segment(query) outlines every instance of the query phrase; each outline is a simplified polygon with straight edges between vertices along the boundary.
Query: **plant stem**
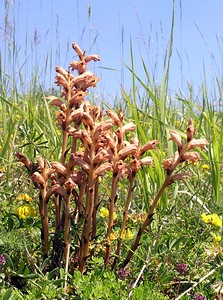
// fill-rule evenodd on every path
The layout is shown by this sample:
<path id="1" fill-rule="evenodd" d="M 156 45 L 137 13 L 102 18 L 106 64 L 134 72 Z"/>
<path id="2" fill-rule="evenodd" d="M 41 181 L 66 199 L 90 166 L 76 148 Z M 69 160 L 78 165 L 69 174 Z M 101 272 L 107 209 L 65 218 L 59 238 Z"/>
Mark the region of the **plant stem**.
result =
<path id="1" fill-rule="evenodd" d="M 88 184 L 86 198 L 86 206 L 85 219 L 84 223 L 82 236 L 81 241 L 80 250 L 79 267 L 79 271 L 83 273 L 84 272 L 85 264 L 87 258 L 89 254 L 90 233 L 92 228 L 92 217 L 94 205 L 94 194 L 95 196 L 94 188 L 95 190 L 94 181 L 94 170 L 93 166 L 91 166 L 89 171 Z"/>
<path id="2" fill-rule="evenodd" d="M 106 244 L 105 263 L 105 268 L 108 264 L 111 251 L 111 245 L 109 239 L 110 235 L 112 232 L 112 230 L 114 222 L 114 211 L 115 203 L 117 195 L 117 190 L 118 180 L 117 175 L 113 175 L 111 191 L 111 195 L 109 209 L 109 218 L 107 231 L 106 238 Z"/>
<path id="3" fill-rule="evenodd" d="M 131 177 L 130 179 L 130 183 L 128 191 L 127 200 L 125 206 L 125 208 L 123 214 L 123 221 L 122 223 L 120 235 L 118 239 L 117 248 L 115 253 L 115 257 L 112 266 L 112 270 L 114 269 L 118 258 L 120 253 L 122 240 L 121 237 L 122 232 L 125 230 L 127 221 L 128 219 L 128 212 L 131 201 L 131 197 L 133 188 L 134 181 L 134 177 Z"/>
<path id="4" fill-rule="evenodd" d="M 70 236 L 69 238 L 70 230 L 70 207 L 71 191 L 68 192 L 70 192 L 66 199 L 65 200 L 65 218 L 64 235 L 64 241 L 65 245 L 64 249 L 65 267 L 65 281 L 64 290 L 66 293 L 67 281 L 68 271 L 70 252 Z"/>
<path id="5" fill-rule="evenodd" d="M 173 172 L 181 161 L 182 157 L 188 150 L 188 144 L 186 144 L 181 151 L 177 160 L 173 163 L 172 167 L 168 170 L 168 174 L 165 179 L 161 187 L 156 195 L 152 204 L 151 205 L 148 213 L 146 219 L 140 228 L 138 232 L 135 240 L 131 247 L 131 248 L 128 253 L 127 256 L 122 265 L 123 268 L 128 264 L 135 252 L 139 245 L 141 237 L 143 233 L 149 224 L 151 223 L 155 208 L 156 207 L 161 196 L 165 189 L 171 182 L 171 176 Z"/>
<path id="6" fill-rule="evenodd" d="M 46 187 L 45 185 L 41 187 L 41 188 L 39 196 L 39 206 L 41 218 L 42 224 L 42 235 L 43 245 L 44 251 L 43 249 L 44 258 L 46 258 L 48 257 L 49 245 L 49 241 L 48 222 L 48 204 L 47 204 L 45 199 L 46 195 Z"/>
<path id="7" fill-rule="evenodd" d="M 94 240 L 96 238 L 97 230 L 97 218 L 96 218 L 98 203 L 98 194 L 99 182 L 98 177 L 95 183 L 95 189 L 94 194 L 95 192 L 94 199 L 94 206 L 93 210 L 92 225 L 92 239 Z"/>

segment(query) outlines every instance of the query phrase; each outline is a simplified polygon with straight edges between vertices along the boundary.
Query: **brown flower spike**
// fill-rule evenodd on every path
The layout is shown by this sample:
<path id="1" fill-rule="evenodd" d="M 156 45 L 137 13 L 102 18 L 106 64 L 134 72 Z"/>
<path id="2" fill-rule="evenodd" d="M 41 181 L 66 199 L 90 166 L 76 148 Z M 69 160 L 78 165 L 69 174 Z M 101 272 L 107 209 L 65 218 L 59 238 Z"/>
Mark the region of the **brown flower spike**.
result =
<path id="1" fill-rule="evenodd" d="M 155 151 L 158 144 L 157 140 L 147 141 L 143 146 L 135 134 L 137 127 L 133 122 L 125 123 L 123 111 L 119 109 L 117 113 L 110 109 L 104 114 L 101 107 L 93 105 L 86 99 L 89 87 L 95 87 L 99 79 L 95 74 L 88 70 L 88 63 L 92 61 L 99 61 L 100 57 L 95 54 L 87 55 L 75 42 L 72 46 L 79 59 L 71 62 L 67 70 L 57 65 L 55 82 L 61 89 L 61 97 L 49 96 L 50 106 L 55 107 L 57 124 L 62 133 L 61 138 L 61 158 L 57 161 L 48 161 L 43 157 L 38 157 L 35 164 L 22 153 L 17 153 L 18 160 L 24 164 L 34 184 L 35 188 L 39 189 L 39 212 L 42 224 L 41 235 L 43 246 L 43 258 L 50 257 L 48 269 L 65 267 L 65 274 L 68 274 L 69 267 L 78 268 L 81 273 L 87 269 L 87 262 L 94 254 L 94 249 L 91 248 L 92 244 L 97 243 L 98 233 L 98 227 L 102 225 L 98 220 L 98 211 L 101 201 L 105 201 L 109 212 L 104 239 L 104 264 L 106 268 L 110 265 L 113 270 L 120 256 L 123 239 L 121 233 L 126 232 L 132 196 L 135 184 L 135 178 L 142 167 L 151 167 L 154 161 L 150 155 L 151 151 Z M 178 131 L 170 130 L 170 139 L 177 144 L 177 150 L 173 157 L 165 160 L 163 164 L 166 172 L 166 177 L 150 206 L 148 213 L 140 224 L 138 233 L 122 265 L 123 269 L 128 263 L 139 245 L 142 235 L 151 222 L 154 211 L 161 196 L 166 187 L 179 180 L 184 181 L 190 176 L 187 172 L 176 172 L 176 168 L 184 161 L 195 163 L 201 158 L 195 148 L 204 149 L 209 143 L 204 139 L 194 139 L 195 131 L 193 121 L 189 119 L 185 142 Z M 120 232 L 116 244 L 111 242 L 111 237 L 118 228 L 114 218 L 119 202 L 120 181 L 127 182 L 125 192 L 126 198 L 121 199 L 123 216 L 118 225 Z M 106 177 L 105 186 L 109 181 L 109 186 L 104 189 L 100 184 Z M 51 219 L 49 223 L 48 219 L 48 211 L 49 207 Z M 49 239 L 49 232 L 54 232 L 53 237 Z M 71 249 L 71 238 L 75 240 Z M 51 200 L 53 205 L 48 206 Z M 77 75 L 70 73 L 76 71 Z"/>

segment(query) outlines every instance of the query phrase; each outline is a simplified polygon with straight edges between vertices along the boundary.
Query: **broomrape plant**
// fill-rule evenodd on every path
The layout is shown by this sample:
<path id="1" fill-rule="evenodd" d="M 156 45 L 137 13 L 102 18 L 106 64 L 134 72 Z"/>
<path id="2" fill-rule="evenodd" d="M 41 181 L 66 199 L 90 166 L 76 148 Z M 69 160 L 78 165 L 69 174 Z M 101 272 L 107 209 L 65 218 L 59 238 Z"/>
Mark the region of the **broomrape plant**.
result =
<path id="1" fill-rule="evenodd" d="M 101 107 L 92 105 L 86 98 L 88 88 L 95 87 L 99 79 L 96 75 L 86 69 L 89 61 L 99 61 L 100 57 L 96 55 L 87 55 L 76 43 L 71 46 L 79 57 L 79 61 L 72 61 L 67 71 L 60 67 L 56 66 L 56 85 L 61 86 L 61 98 L 49 96 L 50 105 L 58 108 L 56 116 L 58 126 L 62 132 L 61 151 L 61 160 L 49 162 L 45 157 L 38 157 L 36 163 L 32 162 L 22 153 L 17 153 L 18 160 L 24 164 L 30 175 L 35 187 L 39 190 L 39 212 L 42 224 L 43 258 L 51 258 L 51 267 L 64 266 L 67 273 L 70 267 L 77 268 L 83 273 L 87 267 L 87 262 L 95 253 L 92 244 L 97 240 L 99 223 L 101 217 L 106 224 L 106 230 L 103 247 L 105 267 L 115 268 L 118 260 L 120 260 L 120 254 L 124 239 L 133 239 L 133 235 L 127 226 L 127 222 L 131 215 L 129 210 L 136 176 L 138 171 L 144 166 L 152 166 L 153 158 L 146 154 L 156 149 L 159 140 L 148 141 L 145 145 L 141 145 L 136 136 L 128 140 L 126 135 L 137 130 L 135 123 L 125 123 L 122 110 L 115 112 L 107 109 L 105 116 Z M 193 121 L 189 119 L 185 143 L 177 131 L 170 130 L 170 140 L 176 143 L 178 149 L 174 156 L 165 160 L 163 164 L 166 174 L 165 180 L 151 203 L 148 213 L 142 219 L 136 236 L 126 257 L 120 266 L 123 270 L 131 259 L 139 245 L 142 236 L 146 229 L 151 223 L 155 209 L 164 190 L 171 184 L 177 181 L 186 179 L 190 176 L 188 172 L 177 172 L 177 167 L 185 161 L 194 163 L 200 159 L 198 152 L 192 150 L 197 147 L 203 149 L 208 143 L 206 139 L 194 139 L 195 131 Z M 117 209 L 118 185 L 123 178 L 127 179 L 128 187 L 123 209 L 123 215 L 119 232 L 114 230 Z M 110 178 L 111 185 L 109 199 L 106 207 L 100 207 L 100 186 L 102 180 Z M 55 229 L 51 245 L 49 237 L 49 200 L 54 202 Z M 75 224 L 77 241 L 71 251 L 71 224 Z M 78 75 L 74 76 L 71 72 L 77 70 Z"/>

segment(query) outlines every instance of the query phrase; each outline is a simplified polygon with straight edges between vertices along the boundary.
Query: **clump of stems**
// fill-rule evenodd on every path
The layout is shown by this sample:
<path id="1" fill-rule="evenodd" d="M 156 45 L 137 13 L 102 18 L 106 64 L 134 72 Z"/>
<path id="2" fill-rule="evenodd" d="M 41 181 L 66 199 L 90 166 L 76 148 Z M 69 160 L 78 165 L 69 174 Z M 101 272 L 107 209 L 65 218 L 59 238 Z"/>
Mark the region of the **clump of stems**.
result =
<path id="1" fill-rule="evenodd" d="M 38 157 L 37 162 L 33 163 L 22 153 L 17 153 L 18 160 L 24 164 L 30 175 L 35 187 L 39 189 L 39 212 L 42 224 L 43 258 L 51 257 L 51 268 L 64 266 L 67 273 L 70 267 L 77 268 L 82 272 L 86 271 L 87 261 L 95 254 L 90 245 L 97 239 L 98 221 L 98 210 L 100 206 L 100 182 L 104 176 L 110 177 L 111 187 L 107 205 L 109 213 L 104 242 L 105 249 L 104 254 L 104 266 L 114 269 L 119 258 L 123 241 L 122 232 L 126 231 L 130 205 L 136 176 L 139 170 L 144 166 L 151 166 L 153 162 L 150 152 L 155 150 L 158 143 L 157 140 L 148 141 L 145 145 L 141 145 L 137 137 L 133 136 L 129 141 L 125 134 L 136 130 L 136 125 L 131 122 L 126 124 L 122 110 L 115 112 L 108 109 L 104 115 L 101 107 L 93 105 L 86 99 L 89 87 L 95 87 L 99 78 L 87 69 L 89 61 L 99 61 L 100 57 L 96 55 L 86 55 L 77 44 L 72 44 L 73 49 L 77 53 L 79 60 L 71 62 L 67 71 L 57 65 L 56 84 L 61 87 L 61 98 L 53 96 L 48 97 L 51 106 L 55 106 L 59 109 L 56 114 L 57 124 L 62 132 L 61 151 L 60 161 L 49 162 L 45 157 Z M 190 150 L 196 147 L 204 148 L 208 143 L 205 139 L 196 140 L 193 136 L 195 132 L 193 122 L 189 119 L 187 131 L 187 139 L 185 143 L 176 131 L 170 130 L 170 138 L 178 145 L 178 150 L 173 157 L 164 161 L 164 168 L 166 172 L 166 178 L 153 200 L 144 222 L 141 224 L 135 239 L 126 257 L 122 263 L 122 268 L 126 267 L 139 245 L 143 233 L 150 224 L 158 202 L 165 188 L 174 182 L 180 180 L 184 180 L 190 175 L 186 172 L 176 173 L 176 167 L 184 161 L 196 162 L 199 158 L 199 154 Z M 111 236 L 114 232 L 114 222 L 118 196 L 118 184 L 123 178 L 127 179 L 128 185 L 127 197 L 124 201 L 123 214 L 120 233 L 115 244 L 111 242 Z M 55 230 L 53 240 L 49 239 L 49 200 L 54 202 L 54 212 L 50 211 L 50 215 L 54 217 Z M 71 235 L 71 223 L 76 224 L 76 233 Z M 71 240 L 75 235 L 76 240 L 71 254 Z M 78 74 L 74 76 L 71 72 L 76 70 Z"/>

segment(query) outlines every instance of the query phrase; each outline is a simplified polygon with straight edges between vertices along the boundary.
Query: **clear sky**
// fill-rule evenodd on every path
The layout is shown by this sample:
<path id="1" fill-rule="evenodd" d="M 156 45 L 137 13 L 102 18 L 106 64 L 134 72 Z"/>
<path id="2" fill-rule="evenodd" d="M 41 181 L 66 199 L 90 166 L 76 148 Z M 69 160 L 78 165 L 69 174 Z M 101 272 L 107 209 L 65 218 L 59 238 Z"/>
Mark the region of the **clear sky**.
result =
<path id="1" fill-rule="evenodd" d="M 92 63 L 90 67 L 101 79 L 98 89 L 110 100 L 120 89 L 122 83 L 127 90 L 131 85 L 129 72 L 122 62 L 130 66 L 130 39 L 132 40 L 134 59 L 135 71 L 140 78 L 145 78 L 141 62 L 141 56 L 144 60 L 151 77 L 158 83 L 162 80 L 164 56 L 169 46 L 173 8 L 173 0 L 114 0 L 110 1 L 90 0 L 7 0 L 0 0 L 0 52 L 4 56 L 6 32 L 4 32 L 6 9 L 5 3 L 9 3 L 8 12 L 8 19 L 15 33 L 21 70 L 24 62 L 27 68 L 31 68 L 36 62 L 41 70 L 41 64 L 49 60 L 49 54 L 52 54 L 52 65 L 60 65 L 66 68 L 69 62 L 75 58 L 71 43 L 76 42 L 89 53 L 95 53 L 101 55 L 101 62 Z M 222 77 L 223 65 L 223 0 L 175 0 L 174 38 L 172 60 L 171 58 L 170 88 L 174 90 L 186 90 L 186 82 L 188 81 L 196 87 L 200 86 L 204 77 L 204 65 L 208 82 L 211 89 L 211 78 L 216 75 Z M 53 85 L 53 78 L 49 77 L 49 84 Z"/>

